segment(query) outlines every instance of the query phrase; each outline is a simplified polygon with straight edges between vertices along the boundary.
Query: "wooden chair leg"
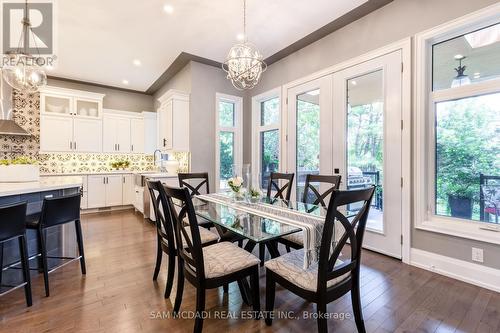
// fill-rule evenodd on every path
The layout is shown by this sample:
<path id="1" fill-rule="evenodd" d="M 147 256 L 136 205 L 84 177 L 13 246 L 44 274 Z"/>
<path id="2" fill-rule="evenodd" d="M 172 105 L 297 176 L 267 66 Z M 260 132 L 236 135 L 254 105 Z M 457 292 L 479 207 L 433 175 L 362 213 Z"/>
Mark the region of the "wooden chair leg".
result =
<path id="1" fill-rule="evenodd" d="M 46 246 L 45 241 L 44 230 L 39 228 L 37 231 L 39 233 L 39 237 L 41 246 L 41 250 L 42 268 L 44 277 L 45 293 L 46 297 L 49 297 L 50 294 L 49 289 L 48 267 L 47 256 Z"/>
<path id="2" fill-rule="evenodd" d="M 173 313 L 176 315 L 179 311 L 182 301 L 183 292 L 184 286 L 184 279 L 183 264 L 183 260 L 179 257 L 177 257 L 178 262 L 177 273 L 177 285 L 176 296 L 174 304 Z"/>
<path id="3" fill-rule="evenodd" d="M 286 250 L 289 254 L 291 251 L 291 249 L 289 245 L 285 245 L 286 249 Z"/>
<path id="4" fill-rule="evenodd" d="M 317 318 L 318 333 L 327 333 L 327 320 L 325 315 L 326 313 L 327 305 L 326 307 L 326 302 L 318 302 L 316 306 L 317 308 L 318 320 Z"/>
<path id="5" fill-rule="evenodd" d="M 169 254 L 168 255 L 168 267 L 166 285 L 165 291 L 164 298 L 169 298 L 170 296 L 173 285 L 175 269 L 175 260 L 176 256 L 172 253 L 171 253 Z"/>
<path id="6" fill-rule="evenodd" d="M 160 239 L 157 236 L 157 251 L 156 262 L 153 277 L 153 281 L 156 281 L 159 274 L 160 269 L 161 265 L 163 251 L 161 245 Z"/>
<path id="7" fill-rule="evenodd" d="M 224 293 L 228 293 L 229 286 L 227 283 L 223 285 L 223 291 Z"/>
<path id="8" fill-rule="evenodd" d="M 265 257 L 265 244 L 263 243 L 259 243 L 259 252 L 260 266 L 262 267 L 264 265 Z"/>
<path id="9" fill-rule="evenodd" d="M 195 333 L 201 333 L 203 328 L 203 313 L 205 309 L 205 290 L 206 289 L 201 286 L 200 285 L 197 289 L 196 306 L 196 314 L 194 330 Z"/>
<path id="10" fill-rule="evenodd" d="M 265 321 L 266 325 L 271 326 L 272 322 L 272 318 L 271 313 L 274 309 L 275 293 L 276 286 L 276 282 L 275 282 L 271 272 L 268 270 L 266 270 L 266 308 Z"/>
<path id="11" fill-rule="evenodd" d="M 4 244 L 2 243 L 0 243 L 0 286 L 1 288 L 2 282 L 3 265 L 3 248 Z"/>
<path id="12" fill-rule="evenodd" d="M 353 277 L 353 285 L 351 291 L 351 296 L 353 311 L 355 319 L 355 321 L 358 332 L 362 333 L 366 332 L 366 331 L 363 318 L 362 309 L 360 298 L 359 281 L 354 275 Z"/>
<path id="13" fill-rule="evenodd" d="M 253 311 L 258 315 L 254 318 L 257 320 L 260 318 L 258 314 L 260 311 L 260 297 L 259 276 L 259 272 L 258 267 L 255 267 L 254 271 L 251 275 L 250 277 L 250 281 L 252 292 L 252 299 Z"/>
<path id="14" fill-rule="evenodd" d="M 81 270 L 82 274 L 86 275 L 86 267 L 84 251 L 83 238 L 81 225 L 81 221 L 76 219 L 75 224 L 77 242 L 79 253 L 80 257 L 81 256 L 80 260 Z"/>
<path id="15" fill-rule="evenodd" d="M 239 240 L 238 241 L 238 246 L 241 248 L 243 248 L 243 240 L 241 239 Z"/>
<path id="16" fill-rule="evenodd" d="M 25 283 L 26 283 L 24 287 L 25 291 L 25 295 L 26 301 L 28 307 L 32 306 L 32 296 L 30 276 L 29 268 L 28 255 L 26 240 L 26 236 L 20 236 L 19 239 L 19 244 L 21 260 L 23 277 Z"/>

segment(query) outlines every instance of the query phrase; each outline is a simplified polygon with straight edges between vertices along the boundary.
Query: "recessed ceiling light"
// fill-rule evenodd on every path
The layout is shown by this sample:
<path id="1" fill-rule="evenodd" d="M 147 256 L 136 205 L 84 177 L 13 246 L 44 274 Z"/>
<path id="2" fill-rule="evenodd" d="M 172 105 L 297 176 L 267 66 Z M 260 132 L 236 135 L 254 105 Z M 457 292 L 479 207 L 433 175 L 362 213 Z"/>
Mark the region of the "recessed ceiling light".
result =
<path id="1" fill-rule="evenodd" d="M 134 65 L 139 67 L 140 66 L 142 65 L 141 61 L 138 59 L 134 59 L 133 62 Z"/>
<path id="2" fill-rule="evenodd" d="M 246 36 L 242 33 L 238 33 L 240 34 L 237 34 L 236 39 L 239 41 L 243 41 L 245 37 Z"/>
<path id="3" fill-rule="evenodd" d="M 352 79 L 351 84 L 355 86 L 356 84 L 357 86 L 357 83 L 354 79 L 353 81 Z"/>
<path id="4" fill-rule="evenodd" d="M 459 60 L 464 58 L 465 57 L 461 54 L 456 54 L 454 57 L 454 59 Z"/>
<path id="5" fill-rule="evenodd" d="M 122 83 L 125 85 L 128 85 L 129 83 L 129 81 L 124 79 L 123 81 L 122 79 Z"/>
<path id="6" fill-rule="evenodd" d="M 172 6 L 168 4 L 165 4 L 163 8 L 166 13 L 171 14 L 172 14 L 174 10 L 173 6 Z"/>
<path id="7" fill-rule="evenodd" d="M 478 79 L 476 78 L 480 78 L 481 75 L 480 72 L 476 72 L 473 74 L 474 78 Z"/>

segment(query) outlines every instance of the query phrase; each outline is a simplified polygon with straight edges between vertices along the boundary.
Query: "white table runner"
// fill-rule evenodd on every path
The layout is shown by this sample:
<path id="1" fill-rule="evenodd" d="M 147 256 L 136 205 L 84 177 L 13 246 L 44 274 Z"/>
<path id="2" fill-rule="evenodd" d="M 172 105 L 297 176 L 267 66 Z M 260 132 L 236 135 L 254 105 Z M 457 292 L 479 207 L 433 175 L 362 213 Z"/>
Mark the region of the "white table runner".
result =
<path id="1" fill-rule="evenodd" d="M 304 258 L 304 269 L 307 269 L 310 265 L 318 260 L 324 223 L 324 218 L 303 212 L 289 209 L 284 207 L 280 207 L 265 203 L 250 204 L 243 202 L 234 202 L 231 197 L 223 194 L 209 194 L 207 195 L 198 195 L 197 198 L 206 201 L 225 205 L 232 208 L 265 218 L 271 219 L 279 222 L 285 224 L 300 228 L 303 232 Z"/>

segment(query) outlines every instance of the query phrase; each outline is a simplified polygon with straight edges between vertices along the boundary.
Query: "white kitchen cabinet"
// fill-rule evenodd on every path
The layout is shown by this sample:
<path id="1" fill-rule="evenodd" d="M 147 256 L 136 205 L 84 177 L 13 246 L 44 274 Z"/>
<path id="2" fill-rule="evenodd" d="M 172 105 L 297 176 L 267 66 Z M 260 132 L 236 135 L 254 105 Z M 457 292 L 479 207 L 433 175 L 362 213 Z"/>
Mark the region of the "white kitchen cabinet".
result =
<path id="1" fill-rule="evenodd" d="M 106 207 L 106 190 L 105 175 L 89 175 L 87 182 L 88 183 L 87 188 L 87 208 L 91 209 L 94 208 Z"/>
<path id="2" fill-rule="evenodd" d="M 70 89 L 47 86 L 40 89 L 40 152 L 102 152 L 102 140 L 101 136 L 102 130 L 101 124 L 102 112 L 102 102 L 105 95 L 89 92 Z"/>
<path id="3" fill-rule="evenodd" d="M 160 106 L 158 110 L 157 119 L 158 136 L 157 147 L 162 150 L 189 151 L 189 95 L 183 92 L 173 90 L 169 90 L 157 100 L 160 102 Z"/>
<path id="4" fill-rule="evenodd" d="M 96 119 L 80 118 L 75 118 L 73 122 L 73 150 L 80 152 L 102 152 L 102 124 L 101 120 Z"/>
<path id="5" fill-rule="evenodd" d="M 149 112 L 143 111 L 142 115 L 144 123 L 144 154 L 153 154 L 156 149 L 157 145 L 157 112 Z"/>
<path id="6" fill-rule="evenodd" d="M 130 148 L 131 153 L 144 153 L 145 149 L 145 132 L 144 119 L 140 118 L 132 118 L 130 121 L 130 142 L 131 140 Z"/>
<path id="7" fill-rule="evenodd" d="M 123 179 L 122 175 L 106 175 L 106 188 L 105 193 L 106 191 L 105 197 L 106 207 L 119 206 L 123 205 Z"/>
<path id="8" fill-rule="evenodd" d="M 166 177 L 164 178 L 152 178 L 147 180 L 156 181 L 160 181 L 164 184 L 171 187 L 179 187 L 178 177 Z M 150 208 L 149 215 L 149 219 L 153 221 L 156 221 L 153 204 L 150 196 L 149 195 L 150 199 L 149 210 Z M 147 191 L 147 188 L 144 189 Z"/>
<path id="9" fill-rule="evenodd" d="M 126 117 L 105 114 L 103 117 L 103 148 L 104 152 L 117 153 L 126 153 L 130 152 L 131 148 L 131 122 L 130 118 Z"/>
<path id="10" fill-rule="evenodd" d="M 67 117 L 48 115 L 41 116 L 40 125 L 40 151 L 45 152 L 68 152 L 73 151 L 73 120 L 71 117 Z"/>
<path id="11" fill-rule="evenodd" d="M 122 191 L 122 204 L 125 205 L 133 205 L 135 201 L 135 192 L 134 175 L 130 174 L 129 174 L 121 176 L 123 180 Z"/>

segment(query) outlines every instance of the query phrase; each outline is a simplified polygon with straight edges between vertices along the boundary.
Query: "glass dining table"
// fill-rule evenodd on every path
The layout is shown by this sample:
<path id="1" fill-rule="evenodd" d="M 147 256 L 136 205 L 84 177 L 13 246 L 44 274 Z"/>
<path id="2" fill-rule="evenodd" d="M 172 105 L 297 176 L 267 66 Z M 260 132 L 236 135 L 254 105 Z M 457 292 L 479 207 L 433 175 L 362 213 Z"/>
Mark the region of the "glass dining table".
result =
<path id="1" fill-rule="evenodd" d="M 227 196 L 225 203 L 223 200 L 215 202 L 211 200 L 206 200 L 207 196 L 194 196 L 192 200 L 196 215 L 213 223 L 217 228 L 221 236 L 221 240 L 248 240 L 244 248 L 247 252 L 252 252 L 256 245 L 266 246 L 272 258 L 278 257 L 280 255 L 277 244 L 277 239 L 287 235 L 301 231 L 301 228 L 277 220 L 269 217 L 264 211 L 268 207 L 276 208 L 280 209 L 284 212 L 292 212 L 311 215 L 318 218 L 324 219 L 326 216 L 326 210 L 321 206 L 292 201 L 288 201 L 264 197 L 253 203 L 245 202 L 235 202 L 230 199 L 230 195 L 226 193 L 219 193 L 218 196 Z M 244 302 L 250 305 L 251 301 L 248 280 L 238 281 L 239 288 Z M 248 212 L 245 208 L 252 208 L 252 212 Z M 258 212 L 260 208 L 263 210 L 262 214 Z"/>

